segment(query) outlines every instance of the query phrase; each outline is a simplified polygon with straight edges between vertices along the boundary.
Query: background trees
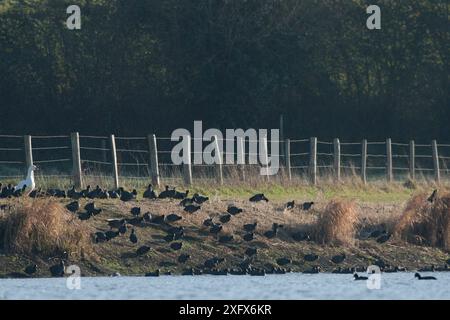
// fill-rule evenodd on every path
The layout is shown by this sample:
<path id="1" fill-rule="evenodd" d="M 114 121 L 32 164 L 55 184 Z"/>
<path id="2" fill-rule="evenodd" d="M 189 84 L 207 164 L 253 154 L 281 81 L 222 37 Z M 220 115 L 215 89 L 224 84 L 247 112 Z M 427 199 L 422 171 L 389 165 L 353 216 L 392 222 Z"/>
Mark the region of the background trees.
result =
<path id="1" fill-rule="evenodd" d="M 449 3 L 445 0 L 377 1 L 382 9 L 382 30 L 369 31 L 365 28 L 367 0 L 155 0 L 149 1 L 93 0 L 77 1 L 82 10 L 82 30 L 70 31 L 65 27 L 67 0 L 4 0 L 0 5 L 0 133 L 36 134 L 63 133 L 76 130 L 86 133 L 134 135 L 155 132 L 160 135 L 167 135 L 175 128 L 192 126 L 192 120 L 203 120 L 206 126 L 222 128 L 237 127 L 277 127 L 279 114 L 285 114 L 287 135 L 353 138 L 386 138 L 429 140 L 433 138 L 449 140 L 450 131 L 449 76 Z"/>

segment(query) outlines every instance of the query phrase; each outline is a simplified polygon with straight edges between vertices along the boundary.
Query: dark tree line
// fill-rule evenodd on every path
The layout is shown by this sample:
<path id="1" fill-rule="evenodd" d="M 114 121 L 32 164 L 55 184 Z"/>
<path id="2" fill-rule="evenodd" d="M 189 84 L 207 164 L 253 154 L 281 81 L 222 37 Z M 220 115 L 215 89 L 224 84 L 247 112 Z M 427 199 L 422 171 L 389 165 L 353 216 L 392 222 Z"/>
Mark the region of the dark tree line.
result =
<path id="1" fill-rule="evenodd" d="M 75 130 L 88 134 L 106 134 L 137 135 L 152 132 L 165 136 L 178 127 L 191 128 L 193 120 L 203 120 L 206 127 L 229 128 L 273 128 L 278 126 L 279 114 L 285 114 L 287 135 L 293 137 L 319 136 L 323 138 L 340 137 L 344 139 L 385 138 L 428 140 L 432 138 L 450 141 L 449 66 L 450 53 L 449 16 L 449 2 L 445 0 L 376 1 L 382 10 L 382 30 L 366 29 L 366 7 L 374 1 L 352 0 L 83 0 L 74 1 L 50 0 L 5 0 L 0 2 L 0 133 L 33 134 L 66 133 Z M 68 30 L 65 25 L 66 7 L 75 2 L 82 8 L 82 30 Z"/>

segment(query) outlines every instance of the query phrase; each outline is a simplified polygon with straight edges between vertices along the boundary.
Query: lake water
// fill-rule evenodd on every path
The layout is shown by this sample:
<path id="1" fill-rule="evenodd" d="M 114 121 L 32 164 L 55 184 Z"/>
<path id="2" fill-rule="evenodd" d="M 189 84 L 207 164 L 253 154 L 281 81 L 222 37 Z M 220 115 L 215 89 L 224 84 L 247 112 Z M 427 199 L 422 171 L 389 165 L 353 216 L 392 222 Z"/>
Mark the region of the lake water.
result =
<path id="1" fill-rule="evenodd" d="M 157 278 L 147 277 L 109 277 L 81 278 L 80 290 L 71 290 L 67 288 L 67 279 L 62 278 L 42 279 L 0 279 L 0 299 L 197 299 L 201 300 L 214 299 L 450 299 L 450 272 L 436 272 L 431 274 L 439 280 L 435 281 L 416 280 L 413 273 L 390 273 L 381 275 L 380 289 L 368 290 L 366 281 L 354 281 L 351 274 L 327 274 L 309 275 L 303 274 L 269 275 L 263 277 L 241 276 L 162 276 Z M 422 273 L 423 277 L 432 273 Z"/>

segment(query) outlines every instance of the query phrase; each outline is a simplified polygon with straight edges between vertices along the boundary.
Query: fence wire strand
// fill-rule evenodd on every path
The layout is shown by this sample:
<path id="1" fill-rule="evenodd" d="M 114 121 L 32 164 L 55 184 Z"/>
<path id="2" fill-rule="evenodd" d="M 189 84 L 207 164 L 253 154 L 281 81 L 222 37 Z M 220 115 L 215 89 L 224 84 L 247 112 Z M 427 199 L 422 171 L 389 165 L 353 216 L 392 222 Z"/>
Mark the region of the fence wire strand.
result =
<path id="1" fill-rule="evenodd" d="M 150 166 L 148 162 L 128 162 L 136 157 L 132 156 L 121 160 L 125 162 L 118 162 L 117 166 L 132 167 Z M 151 152 L 145 149 L 119 148 L 115 152 L 132 154 L 135 153 L 148 154 Z M 71 146 L 60 146 L 46 147 L 32 147 L 31 151 L 69 150 Z M 35 136 L 29 136 L 33 139 L 61 139 L 70 138 L 70 135 L 39 135 Z M 71 162 L 71 158 L 57 159 L 35 160 L 35 164 L 44 163 Z M 115 137 L 115 140 L 124 141 L 146 141 L 148 137 L 121 137 Z M 108 152 L 112 152 L 111 148 L 80 146 L 80 150 L 86 150 Z M 112 162 L 85 159 L 81 159 L 82 163 L 87 163 L 105 165 L 112 165 Z M 11 147 L 0 148 L 0 151 L 8 152 L 25 151 L 25 148 L 13 147 L 11 140 Z M 111 138 L 109 136 L 80 135 L 80 139 L 99 139 L 103 140 Z M 297 153 L 289 153 L 290 157 L 306 157 L 311 156 L 311 152 L 301 152 Z M 336 155 L 331 152 L 316 152 L 316 157 L 333 157 Z M 340 146 L 361 146 L 363 142 L 340 142 Z M 362 153 L 341 153 L 340 157 L 362 157 Z M 387 158 L 386 154 L 369 153 L 366 158 Z M 341 169 L 361 170 L 361 166 L 348 165 L 341 165 Z M 25 135 L 0 135 L 0 138 L 4 138 L 23 139 Z M 159 162 L 158 167 L 178 167 L 183 166 L 170 163 Z M 430 154 L 419 154 L 414 156 L 414 158 L 421 159 L 430 159 L 434 157 Z M 412 156 L 408 154 L 393 154 L 391 158 L 407 159 Z M 25 164 L 25 161 L 12 161 L 0 160 L 0 164 Z M 387 170 L 387 166 L 367 166 L 366 169 L 371 170 Z M 444 153 L 438 157 L 444 167 L 446 162 L 450 157 Z M 391 146 L 402 147 L 409 147 L 410 143 L 391 142 Z M 289 142 L 296 143 L 308 143 L 312 139 L 293 139 Z M 387 145 L 387 141 L 374 141 L 366 143 L 368 145 Z M 328 161 L 321 161 L 322 165 L 317 165 L 316 168 L 333 168 L 333 165 L 326 165 Z M 426 168 L 420 167 L 414 169 L 418 171 L 431 172 L 437 170 L 434 168 Z M 318 145 L 334 145 L 334 142 L 318 140 L 316 140 Z M 309 169 L 310 165 L 299 165 L 289 167 L 292 169 Z M 222 149 L 221 156 L 237 156 L 237 152 L 224 152 Z M 222 142 L 238 142 L 236 138 L 231 139 L 224 137 L 219 139 Z M 192 164 L 193 167 L 213 167 L 215 164 Z M 432 144 L 414 144 L 418 148 L 432 148 Z M 261 143 L 262 139 L 256 140 L 243 139 L 245 143 Z M 411 170 L 410 168 L 402 167 L 392 167 L 392 170 L 405 171 Z M 191 136 L 192 141 L 201 141 L 207 143 L 212 141 L 201 138 L 195 138 Z M 171 154 L 173 151 L 163 150 L 158 150 L 156 154 Z M 255 156 L 259 156 L 259 153 L 255 153 L 245 152 L 244 157 Z M 156 140 L 161 140 L 172 141 L 172 137 L 156 137 Z M 267 139 L 267 144 L 275 142 L 281 143 L 287 140 L 271 140 Z M 437 144 L 437 148 L 449 148 L 450 144 Z M 221 164 L 224 166 L 239 166 L 239 164 Z M 445 172 L 450 172 L 450 169 L 444 168 L 438 170 Z M 204 153 L 195 151 L 190 154 L 202 154 Z M 284 154 L 279 154 L 280 159 L 287 156 Z M 349 158 L 346 163 L 353 163 Z M 13 176 L 0 176 L 1 177 L 15 177 Z M 178 139 L 172 142 L 180 141 Z"/>

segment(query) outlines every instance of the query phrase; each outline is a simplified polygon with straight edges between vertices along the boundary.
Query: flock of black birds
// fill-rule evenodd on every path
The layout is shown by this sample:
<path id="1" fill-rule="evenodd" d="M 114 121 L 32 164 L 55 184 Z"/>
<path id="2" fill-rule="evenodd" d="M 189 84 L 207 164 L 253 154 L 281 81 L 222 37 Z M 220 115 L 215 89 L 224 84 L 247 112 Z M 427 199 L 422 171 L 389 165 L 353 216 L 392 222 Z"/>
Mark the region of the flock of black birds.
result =
<path id="1" fill-rule="evenodd" d="M 174 213 L 166 215 L 158 215 L 147 212 L 142 214 L 140 207 L 134 207 L 130 209 L 131 218 L 106 219 L 109 230 L 105 231 L 99 231 L 94 234 L 94 243 L 101 243 L 110 241 L 117 237 L 125 235 L 131 226 L 131 230 L 129 234 L 129 240 L 133 245 L 138 244 L 139 238 L 136 229 L 146 224 L 160 225 L 167 234 L 162 238 L 168 243 L 171 250 L 178 251 L 182 249 L 183 245 L 182 241 L 184 234 L 184 226 L 172 226 L 171 223 L 182 220 L 181 216 Z M 35 198 L 49 196 L 59 198 L 69 198 L 74 200 L 66 205 L 67 210 L 78 215 L 79 220 L 87 220 L 102 213 L 102 209 L 96 207 L 95 202 L 88 202 L 82 210 L 79 199 L 119 199 L 125 202 L 136 199 L 138 194 L 136 190 L 128 191 L 123 188 L 112 190 L 103 189 L 98 186 L 92 189 L 90 185 L 83 190 L 78 191 L 73 187 L 67 191 L 59 189 L 49 189 L 45 191 L 38 189 L 32 191 L 28 196 Z M 259 276 L 267 274 L 282 274 L 291 271 L 282 267 L 292 262 L 287 258 L 281 258 L 277 260 L 278 267 L 267 268 L 263 269 L 253 267 L 250 262 L 257 254 L 257 247 L 248 247 L 245 251 L 245 258 L 238 268 L 228 269 L 220 269 L 219 265 L 226 259 L 217 257 L 206 260 L 203 265 L 196 268 L 187 268 L 181 274 L 186 275 L 209 274 L 215 275 L 234 274 L 234 275 L 245 274 Z M 143 198 L 152 200 L 163 199 L 173 199 L 180 200 L 180 204 L 185 212 L 193 214 L 201 209 L 201 205 L 210 199 L 207 197 L 196 193 L 189 197 L 189 190 L 182 192 L 168 186 L 158 195 L 150 183 L 143 194 Z M 222 234 L 223 225 L 230 222 L 232 218 L 242 213 L 244 210 L 233 205 L 229 205 L 224 214 L 219 217 L 215 223 L 212 218 L 208 218 L 203 221 L 203 226 L 208 228 L 210 234 L 216 237 L 218 243 L 225 244 L 234 240 L 234 236 L 230 234 Z M 242 225 L 245 232 L 242 238 L 246 242 L 251 242 L 255 236 L 254 232 L 259 224 L 256 222 Z M 50 267 L 50 273 L 56 277 L 64 275 L 65 262 L 61 259 L 59 263 Z M 281 225 L 273 222 L 272 228 L 263 233 L 264 237 L 271 239 L 275 238 Z M 143 256 L 152 249 L 148 245 L 141 245 L 135 251 L 136 256 Z M 248 201 L 255 203 L 263 201 L 270 202 L 262 193 L 251 197 Z M 189 254 L 181 253 L 177 259 L 177 263 L 184 264 L 191 258 Z M 30 265 L 25 270 L 25 274 L 32 275 L 37 271 L 37 265 Z M 310 210 L 314 202 L 307 202 L 299 206 L 304 210 Z M 8 198 L 21 195 L 6 191 L 1 193 Z M 295 206 L 295 201 L 286 204 L 286 210 L 292 210 Z M 146 276 L 160 276 L 160 270 L 147 273 Z M 315 273 L 314 269 L 305 273 Z M 310 236 L 302 238 L 307 241 Z"/>
<path id="2" fill-rule="evenodd" d="M 166 215 L 158 215 L 148 212 L 142 213 L 141 207 L 134 207 L 130 209 L 131 218 L 106 219 L 109 230 L 95 232 L 94 237 L 95 243 L 103 243 L 124 235 L 130 230 L 128 238 L 131 244 L 138 245 L 139 239 L 136 229 L 147 224 L 160 226 L 167 234 L 162 238 L 168 243 L 171 250 L 178 251 L 183 248 L 184 226 L 172 226 L 171 223 L 183 220 L 182 216 L 173 213 Z M 84 190 L 78 191 L 73 187 L 67 191 L 58 189 L 49 189 L 45 192 L 40 189 L 33 190 L 28 196 L 35 198 L 48 196 L 60 198 L 69 198 L 74 200 L 65 206 L 71 212 L 78 215 L 79 220 L 87 220 L 102 213 L 102 209 L 96 207 L 95 202 L 88 202 L 82 209 L 78 200 L 83 199 L 119 199 L 124 202 L 135 200 L 138 194 L 136 190 L 128 191 L 123 188 L 115 190 L 106 190 L 97 186 L 93 189 L 88 185 Z M 224 262 L 225 258 L 214 257 L 205 261 L 203 265 L 184 269 L 181 275 L 197 275 L 201 274 L 222 275 L 243 275 L 262 276 L 268 274 L 283 274 L 292 270 L 285 267 L 292 263 L 291 259 L 284 257 L 276 259 L 277 266 L 259 268 L 252 266 L 252 262 L 258 251 L 257 247 L 251 246 L 244 250 L 245 257 L 238 267 L 230 269 L 220 268 L 220 264 Z M 189 190 L 182 192 L 168 186 L 158 195 L 150 183 L 143 194 L 143 199 L 171 199 L 180 200 L 179 204 L 185 212 L 193 214 L 201 209 L 201 205 L 210 199 L 207 197 L 196 193 L 189 197 Z M 229 205 L 225 213 L 219 216 L 218 221 L 214 222 L 213 218 L 208 218 L 203 221 L 203 226 L 208 228 L 210 234 L 216 237 L 218 243 L 225 244 L 233 241 L 235 237 L 231 234 L 222 234 L 223 226 L 236 216 L 241 214 L 244 210 L 233 205 Z M 258 222 L 245 224 L 241 227 L 245 233 L 242 237 L 244 241 L 249 243 L 254 240 Z M 356 272 L 364 272 L 365 268 L 361 267 L 345 268 L 338 267 L 332 273 L 354 274 L 354 280 L 364 280 L 368 277 L 359 276 Z M 50 273 L 55 277 L 64 276 L 65 264 L 64 259 L 60 259 L 59 263 L 50 267 Z M 4 187 L 0 184 L 0 198 L 7 198 L 23 196 L 21 192 L 11 192 L 11 185 Z M 388 240 L 389 236 L 385 230 L 373 230 L 369 237 L 376 238 L 378 243 L 382 243 Z M 263 236 L 268 239 L 276 238 L 279 229 L 284 226 L 274 222 L 271 229 L 263 232 Z M 297 232 L 291 236 L 296 241 L 311 241 L 309 234 L 302 232 Z M 151 250 L 151 246 L 143 245 L 137 248 L 135 252 L 136 256 L 146 255 Z M 268 198 L 261 193 L 251 197 L 249 201 L 253 203 L 264 201 L 269 202 Z M 386 272 L 393 272 L 406 271 L 406 268 L 394 267 L 378 264 Z M 188 254 L 182 252 L 177 258 L 177 263 L 184 264 L 192 257 Z M 345 253 L 331 257 L 331 261 L 336 264 L 342 263 L 346 258 Z M 303 259 L 307 262 L 313 262 L 319 259 L 318 255 L 312 253 L 304 255 Z M 25 273 L 30 276 L 37 272 L 37 265 L 30 265 L 25 268 Z M 306 202 L 297 206 L 302 210 L 310 210 L 315 202 Z M 321 272 L 321 268 L 317 265 L 302 273 L 315 274 Z M 152 272 L 147 272 L 145 276 L 158 276 L 162 274 L 170 274 L 170 271 L 163 273 L 159 269 Z M 285 210 L 291 210 L 297 207 L 295 201 L 290 201 L 285 206 Z M 414 276 L 420 280 L 436 279 L 433 277 L 423 277 L 417 272 Z M 437 190 L 428 199 L 431 203 L 436 196 Z M 423 269 L 418 271 L 436 271 L 433 266 L 431 270 Z M 449 271 L 448 265 L 440 271 Z"/>
<path id="3" fill-rule="evenodd" d="M 11 184 L 9 184 L 5 186 L 1 183 L 0 184 L 0 199 L 10 198 L 15 197 L 21 197 L 25 192 L 27 186 L 25 185 L 20 189 L 15 190 L 14 186 Z"/>

